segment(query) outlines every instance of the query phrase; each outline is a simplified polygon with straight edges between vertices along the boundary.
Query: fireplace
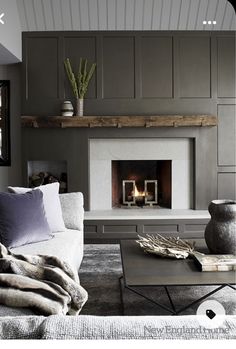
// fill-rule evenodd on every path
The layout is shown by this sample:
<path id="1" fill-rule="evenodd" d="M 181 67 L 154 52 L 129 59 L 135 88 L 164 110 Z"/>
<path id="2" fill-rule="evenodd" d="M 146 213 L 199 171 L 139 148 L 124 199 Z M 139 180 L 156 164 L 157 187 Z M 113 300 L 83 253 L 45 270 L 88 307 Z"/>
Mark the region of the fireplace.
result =
<path id="1" fill-rule="evenodd" d="M 94 138 L 89 140 L 89 210 L 110 210 L 116 208 L 123 207 L 122 194 L 122 180 L 134 180 L 137 187 L 141 192 L 145 191 L 145 180 L 157 180 L 158 196 L 158 203 L 153 205 L 153 209 L 157 209 L 161 207 L 172 209 L 189 209 L 194 208 L 193 204 L 194 190 L 194 148 L 192 139 L 188 138 Z M 135 175 L 129 171 L 139 168 Z M 143 172 L 145 167 L 145 175 L 141 178 Z M 147 205 L 137 207 L 136 208 L 149 206 Z"/>
<path id="2" fill-rule="evenodd" d="M 115 208 L 161 208 L 159 207 L 171 208 L 171 169 L 172 167 L 171 160 L 112 160 L 112 207 Z"/>

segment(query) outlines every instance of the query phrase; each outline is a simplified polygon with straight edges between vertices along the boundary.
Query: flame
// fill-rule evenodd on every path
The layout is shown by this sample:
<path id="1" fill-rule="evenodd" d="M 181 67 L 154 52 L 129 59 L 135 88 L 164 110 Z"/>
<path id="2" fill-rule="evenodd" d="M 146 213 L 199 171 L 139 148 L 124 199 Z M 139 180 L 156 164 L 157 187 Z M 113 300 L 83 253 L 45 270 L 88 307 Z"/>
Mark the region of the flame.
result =
<path id="1" fill-rule="evenodd" d="M 141 196 L 145 196 L 145 192 L 139 191 L 138 190 L 136 185 L 135 184 L 135 189 L 132 193 L 133 196 L 136 197 Z"/>

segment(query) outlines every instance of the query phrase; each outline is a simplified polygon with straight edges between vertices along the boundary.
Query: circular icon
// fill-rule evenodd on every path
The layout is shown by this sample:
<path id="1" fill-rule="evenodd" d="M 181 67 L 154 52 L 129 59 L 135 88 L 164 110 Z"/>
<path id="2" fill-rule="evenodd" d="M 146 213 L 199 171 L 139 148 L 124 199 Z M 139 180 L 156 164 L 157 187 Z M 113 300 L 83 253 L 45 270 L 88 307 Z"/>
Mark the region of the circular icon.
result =
<path id="1" fill-rule="evenodd" d="M 208 300 L 201 303 L 197 310 L 197 319 L 200 324 L 206 328 L 215 328 L 220 327 L 224 323 L 225 317 L 225 310 L 221 303 L 215 300 Z"/>

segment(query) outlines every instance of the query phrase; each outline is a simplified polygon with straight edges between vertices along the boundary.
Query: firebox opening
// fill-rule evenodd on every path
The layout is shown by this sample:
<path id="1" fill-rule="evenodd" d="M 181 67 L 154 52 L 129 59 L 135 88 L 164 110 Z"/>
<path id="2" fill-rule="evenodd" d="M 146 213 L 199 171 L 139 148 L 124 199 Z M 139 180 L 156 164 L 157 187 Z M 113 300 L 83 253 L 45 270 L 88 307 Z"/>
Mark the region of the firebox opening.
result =
<path id="1" fill-rule="evenodd" d="M 171 176 L 172 160 L 114 160 L 112 163 L 112 208 L 120 208 L 128 207 L 130 208 L 136 207 L 150 208 L 148 207 L 162 208 L 171 208 Z"/>

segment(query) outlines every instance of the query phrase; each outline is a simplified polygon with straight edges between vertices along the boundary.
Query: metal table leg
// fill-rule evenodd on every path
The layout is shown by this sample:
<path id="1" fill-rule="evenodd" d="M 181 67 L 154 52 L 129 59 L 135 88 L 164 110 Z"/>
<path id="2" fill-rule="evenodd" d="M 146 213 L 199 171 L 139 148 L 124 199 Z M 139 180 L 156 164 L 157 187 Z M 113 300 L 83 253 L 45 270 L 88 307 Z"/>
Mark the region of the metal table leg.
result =
<path id="1" fill-rule="evenodd" d="M 168 307 L 148 297 L 139 291 L 138 291 L 133 287 L 126 285 L 125 280 L 124 281 L 123 286 L 121 280 L 124 279 L 122 275 L 119 279 L 120 287 L 120 295 L 121 297 L 122 311 L 124 315 L 124 305 L 123 292 L 123 288 L 128 290 L 136 294 L 149 301 L 172 314 L 173 315 L 178 315 L 192 306 L 203 300 L 216 293 L 227 286 L 233 289 L 234 290 L 236 290 L 236 288 L 233 286 L 229 284 L 225 284 L 218 287 L 214 290 L 210 292 L 196 300 L 185 306 L 177 310 L 174 304 L 168 289 L 167 286 L 163 286 L 165 290 L 169 300 L 171 307 L 171 308 Z M 189 286 L 191 285 L 187 285 L 185 286 Z"/>
<path id="2" fill-rule="evenodd" d="M 123 291 L 123 287 L 122 282 L 123 276 L 119 277 L 120 295 L 121 304 L 122 310 L 122 315 L 125 315 L 124 306 Z"/>

